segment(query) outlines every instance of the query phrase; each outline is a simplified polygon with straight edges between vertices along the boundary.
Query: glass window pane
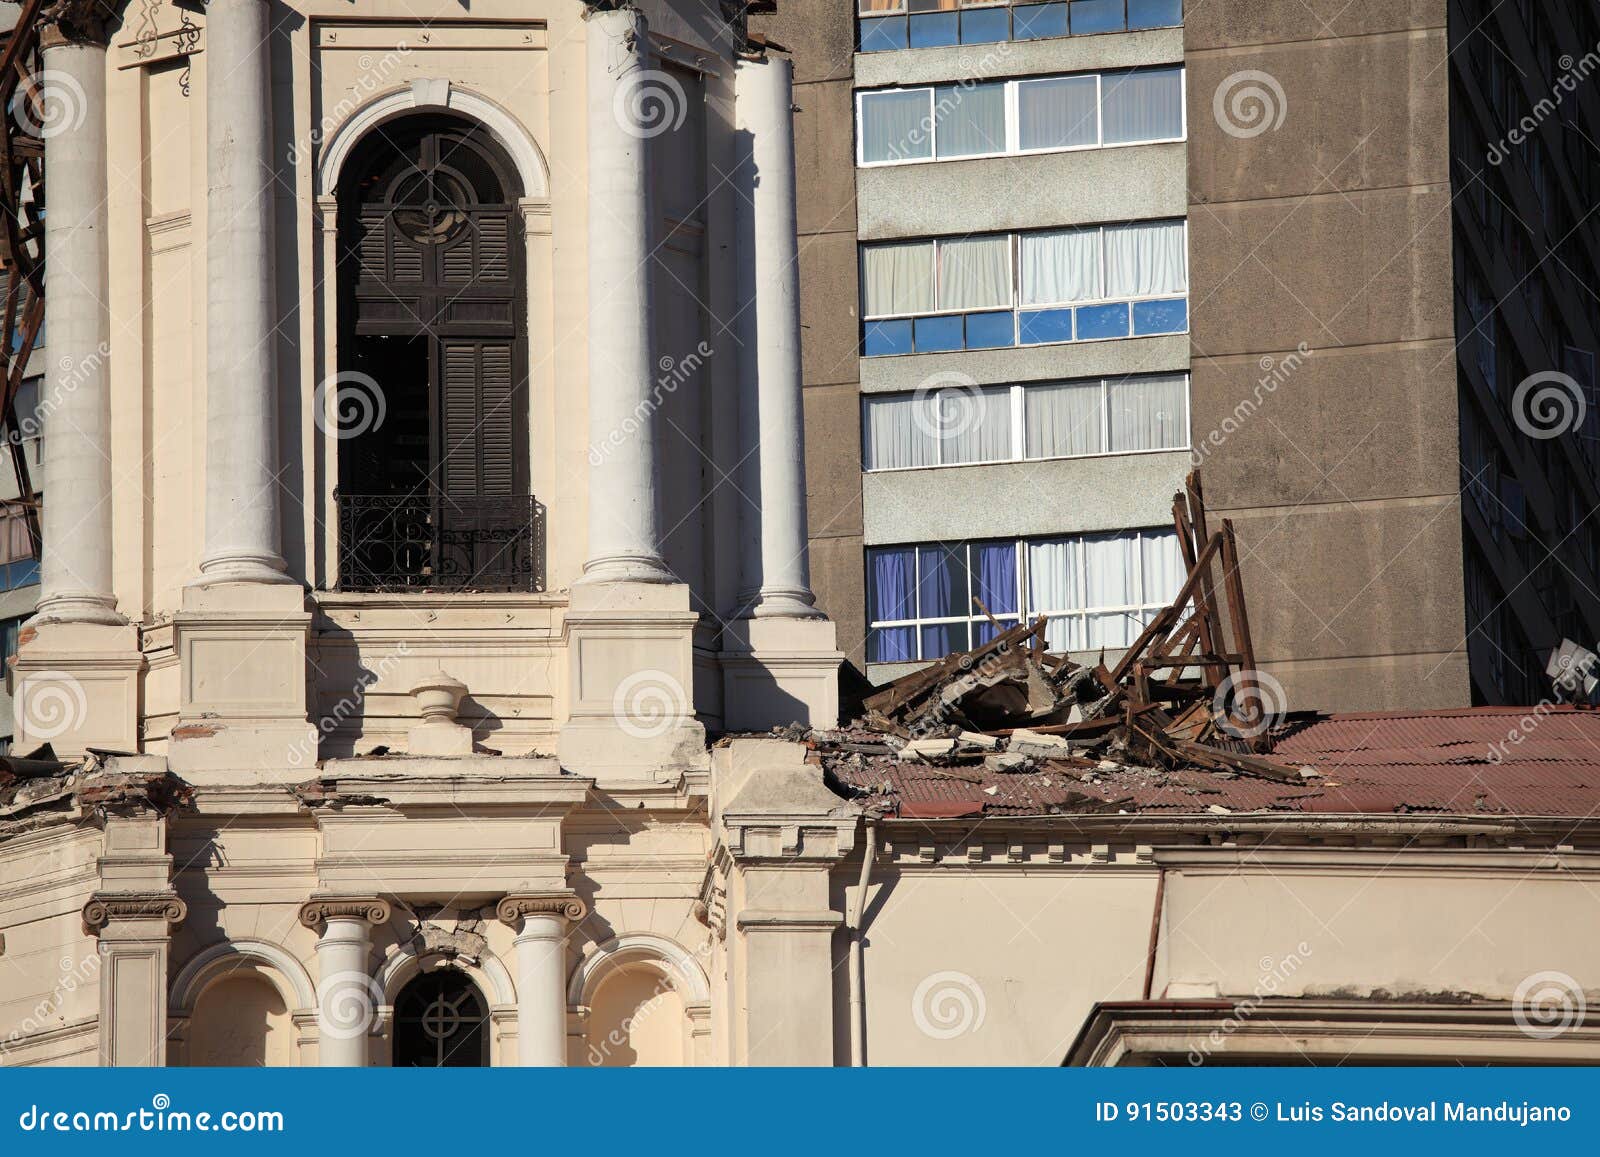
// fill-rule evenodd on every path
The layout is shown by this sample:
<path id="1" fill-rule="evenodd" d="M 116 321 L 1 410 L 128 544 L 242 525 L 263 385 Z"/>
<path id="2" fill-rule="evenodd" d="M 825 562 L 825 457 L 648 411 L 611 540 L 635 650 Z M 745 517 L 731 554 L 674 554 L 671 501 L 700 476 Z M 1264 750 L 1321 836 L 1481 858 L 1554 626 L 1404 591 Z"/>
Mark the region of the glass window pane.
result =
<path id="1" fill-rule="evenodd" d="M 1013 542 L 977 544 L 972 548 L 974 568 L 974 593 L 989 613 L 997 617 L 1016 615 L 1018 608 L 1017 548 Z"/>
<path id="2" fill-rule="evenodd" d="M 1123 0 L 1073 0 L 1071 7 L 1071 31 L 1074 36 L 1123 30 L 1124 25 L 1124 15 Z"/>
<path id="3" fill-rule="evenodd" d="M 1187 577 L 1176 534 L 1170 531 L 1143 532 L 1143 601 L 1147 606 L 1169 605 L 1177 595 Z"/>
<path id="4" fill-rule="evenodd" d="M 1181 448 L 1187 446 L 1187 380 L 1182 374 L 1131 378 L 1110 383 L 1109 390 L 1111 451 L 1116 452 Z"/>
<path id="5" fill-rule="evenodd" d="M 908 320 L 870 322 L 866 323 L 863 347 L 864 356 L 870 357 L 908 354 L 914 351 L 912 322 Z"/>
<path id="6" fill-rule="evenodd" d="M 1027 387 L 1024 391 L 1024 419 L 1026 455 L 1029 459 L 1095 454 L 1103 452 L 1102 390 L 1099 381 L 1087 383 L 1066 383 Z"/>
<path id="7" fill-rule="evenodd" d="M 947 46 L 957 44 L 959 40 L 958 13 L 951 12 L 926 15 L 913 15 L 909 17 L 909 46 L 914 48 Z"/>
<path id="8" fill-rule="evenodd" d="M 1047 620 L 1046 633 L 1046 644 L 1051 651 L 1081 651 L 1087 649 L 1087 639 L 1084 621 L 1080 616 L 1051 618 Z"/>
<path id="9" fill-rule="evenodd" d="M 930 312 L 933 308 L 933 243 L 929 241 L 862 246 L 862 275 L 863 311 L 866 317 Z"/>
<path id="10" fill-rule="evenodd" d="M 1184 292 L 1187 287 L 1185 224 L 1180 220 L 1145 222 L 1106 227 L 1105 234 L 1106 297 L 1114 299 L 1162 296 Z"/>
<path id="11" fill-rule="evenodd" d="M 1068 342 L 1073 340 L 1073 310 L 1064 308 L 1019 313 L 1019 323 L 1020 345 Z"/>
<path id="12" fill-rule="evenodd" d="M 934 400 L 926 395 L 899 395 L 884 397 L 869 397 L 866 408 L 866 439 L 865 456 L 867 469 L 903 469 L 929 466 L 937 463 L 937 446 L 934 435 L 937 429 L 933 408 Z"/>
<path id="13" fill-rule="evenodd" d="M 1010 238 L 1006 235 L 943 241 L 939 247 L 938 309 L 980 309 L 1009 306 L 1012 302 L 1010 267 Z"/>
<path id="14" fill-rule="evenodd" d="M 916 352 L 945 352 L 963 349 L 963 318 L 958 315 L 917 318 L 914 323 L 914 339 Z"/>
<path id="15" fill-rule="evenodd" d="M 977 390 L 955 389 L 938 391 L 936 401 L 942 443 L 941 462 L 945 464 L 1003 461 L 1013 458 L 1010 390 L 1006 387 Z"/>
<path id="16" fill-rule="evenodd" d="M 1125 613 L 1114 613 L 1088 616 L 1088 649 L 1095 650 L 1102 648 L 1111 649 L 1127 648 L 1144 628 L 1140 618 L 1133 614 Z"/>
<path id="17" fill-rule="evenodd" d="M 928 88 L 906 91 L 864 93 L 861 98 L 862 160 L 867 163 L 931 158 L 933 154 L 932 109 L 932 92 Z"/>
<path id="18" fill-rule="evenodd" d="M 907 35 L 906 20 L 903 15 L 860 20 L 860 51 L 864 53 L 902 49 L 907 48 Z"/>
<path id="19" fill-rule="evenodd" d="M 1080 576 L 1082 561 L 1081 541 L 1075 539 L 1027 543 L 1028 567 L 1028 612 L 1030 617 L 1043 613 L 1077 609 L 1082 606 Z"/>
<path id="20" fill-rule="evenodd" d="M 963 616 L 969 615 L 968 588 L 965 546 L 961 544 L 918 547 L 920 582 L 918 590 L 918 617 L 924 619 Z"/>
<path id="21" fill-rule="evenodd" d="M 876 628 L 871 631 L 869 637 L 869 662 L 907 662 L 917 660 L 915 628 L 910 626 L 889 628 Z"/>
<path id="22" fill-rule="evenodd" d="M 1125 535 L 1090 535 L 1082 538 L 1087 603 L 1090 608 L 1107 608 L 1137 605 L 1139 601 L 1140 564 L 1137 534 Z"/>
<path id="23" fill-rule="evenodd" d="M 1098 140 L 1097 83 L 1094 76 L 1081 76 L 1020 83 L 1017 87 L 1020 148 L 1037 149 L 1094 145 Z"/>
<path id="24" fill-rule="evenodd" d="M 1018 6 L 1013 11 L 1013 39 L 1022 40 L 1066 36 L 1068 32 L 1067 2 Z"/>
<path id="25" fill-rule="evenodd" d="M 1007 311 L 998 313 L 970 314 L 966 316 L 966 349 L 984 349 L 1010 346 L 1015 343 L 1015 315 Z"/>
<path id="26" fill-rule="evenodd" d="M 868 550 L 868 620 L 873 623 L 910 620 L 915 617 L 913 589 L 915 580 L 914 547 L 877 548 Z"/>
<path id="27" fill-rule="evenodd" d="M 1102 298 L 1102 246 L 1099 228 L 1081 228 L 1022 234 L 1020 244 L 1021 280 L 1021 300 L 1024 305 L 1056 304 Z"/>
<path id="28" fill-rule="evenodd" d="M 1129 310 L 1126 303 L 1081 307 L 1076 310 L 1075 324 L 1077 341 L 1098 340 L 1127 337 L 1129 333 Z"/>
<path id="29" fill-rule="evenodd" d="M 945 157 L 1004 152 L 1006 147 L 1005 96 L 1003 83 L 986 83 L 967 86 L 957 85 L 941 86 L 935 90 L 934 115 L 937 125 L 937 147 L 939 157 Z M 1003 19 L 1006 13 L 1002 10 L 998 13 Z"/>
<path id="30" fill-rule="evenodd" d="M 967 621 L 958 623 L 930 625 L 921 628 L 922 659 L 931 660 L 942 658 L 949 654 L 969 649 Z"/>
<path id="31" fill-rule="evenodd" d="M 1187 310 L 1187 299 L 1135 302 L 1133 308 L 1134 334 L 1141 335 L 1180 333 L 1186 330 L 1188 325 Z"/>
<path id="32" fill-rule="evenodd" d="M 962 12 L 960 34 L 963 43 L 993 43 L 1007 40 L 1009 36 L 1009 14 L 1005 8 L 988 8 Z"/>
<path id="33" fill-rule="evenodd" d="M 1101 78 L 1104 144 L 1177 139 L 1183 136 L 1182 67 L 1144 69 L 1106 74 Z"/>
<path id="34" fill-rule="evenodd" d="M 858 12 L 864 15 L 879 14 L 904 10 L 904 0 L 858 0 Z"/>
<path id="35" fill-rule="evenodd" d="M 1178 26 L 1182 25 L 1182 0 L 1127 0 L 1127 25 L 1130 30 L 1161 27 Z"/>

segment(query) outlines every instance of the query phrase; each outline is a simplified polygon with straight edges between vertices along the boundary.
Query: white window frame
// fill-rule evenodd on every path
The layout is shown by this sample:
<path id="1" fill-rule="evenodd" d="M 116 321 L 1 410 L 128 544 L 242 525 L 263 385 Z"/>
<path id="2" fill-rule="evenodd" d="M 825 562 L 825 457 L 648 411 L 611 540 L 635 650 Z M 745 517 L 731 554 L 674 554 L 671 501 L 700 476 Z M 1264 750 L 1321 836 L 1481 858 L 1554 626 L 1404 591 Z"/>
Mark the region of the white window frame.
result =
<path id="1" fill-rule="evenodd" d="M 1124 375 L 1119 378 L 1050 379 L 1009 385 L 1011 456 L 950 463 L 943 462 L 943 439 L 935 440 L 935 462 L 920 466 L 883 467 L 864 465 L 878 457 L 871 442 L 870 409 L 874 401 L 919 396 L 898 391 L 862 395 L 861 413 L 863 473 L 887 474 L 918 470 L 942 469 L 1025 462 L 1058 461 L 1186 452 L 1192 448 L 1192 378 L 1188 370 Z M 1184 378 L 1184 405 L 1181 421 L 1182 443 L 1176 446 L 1131 450 L 1111 450 L 1110 395 L 1111 385 L 1150 378 L 1180 375 Z M 1026 395 L 1028 391 L 1061 386 L 1084 386 L 1096 383 L 1100 386 L 1100 429 L 1102 450 L 1085 454 L 1055 454 L 1030 456 L 1027 451 Z M 936 398 L 940 393 L 965 392 L 961 386 L 922 395 Z M 994 385 L 976 387 L 979 391 L 1003 388 L 1002 382 Z"/>
<path id="2" fill-rule="evenodd" d="M 1013 539 L 977 539 L 961 543 L 967 577 L 966 599 L 973 612 L 970 616 L 921 617 L 920 613 L 921 555 L 924 550 L 943 549 L 940 542 L 901 543 L 869 548 L 869 559 L 873 550 L 911 550 L 913 554 L 913 606 L 917 617 L 894 620 L 868 620 L 868 632 L 909 628 L 913 633 L 915 658 L 902 660 L 868 660 L 875 663 L 925 662 L 944 657 L 923 655 L 922 628 L 967 624 L 967 649 L 973 647 L 972 625 L 989 621 L 971 602 L 974 584 L 971 548 L 1010 542 L 1016 553 L 1015 566 L 1018 587 L 1016 605 L 1022 609 L 1020 614 L 995 614 L 995 618 L 1004 625 L 1036 620 L 1041 614 L 1048 620 L 1077 619 L 1087 640 L 1090 618 L 1121 614 L 1140 624 L 1140 630 L 1178 594 L 1177 590 L 1158 602 L 1144 589 L 1147 570 L 1145 553 L 1152 539 L 1176 534 L 1171 529 L 1147 527 L 1116 531 L 1028 537 Z M 1082 542 L 1106 537 L 1131 538 L 1137 541 L 1138 602 L 1120 605 L 1088 606 L 1087 567 L 1081 565 L 1075 578 L 1079 607 L 1050 609 L 1035 607 L 1032 602 L 1032 578 L 1028 552 L 1029 545 L 1064 542 Z M 1078 650 L 1098 650 L 1093 645 Z"/>
<path id="3" fill-rule="evenodd" d="M 920 85 L 892 86 L 858 91 L 855 95 L 856 162 L 858 169 L 941 163 L 957 161 L 1135 147 L 1158 144 L 1181 143 L 1187 140 L 1187 67 L 1182 61 L 1161 64 L 1071 73 L 1037 75 L 1005 79 L 972 80 Z M 1164 70 L 1178 70 L 1180 127 L 1178 136 L 1137 141 L 1106 143 L 1104 139 L 1104 76 L 1133 72 Z M 1025 148 L 1020 147 L 1020 110 L 1018 94 L 1021 85 L 1093 76 L 1096 83 L 1096 142 L 1089 144 Z M 1006 147 L 1002 150 L 941 157 L 938 144 L 937 93 L 940 88 L 976 87 L 989 84 L 1002 84 Z M 931 156 L 870 161 L 865 159 L 864 106 L 866 99 L 874 95 L 926 91 Z M 996 5 L 970 5 L 970 7 L 1000 7 Z"/>

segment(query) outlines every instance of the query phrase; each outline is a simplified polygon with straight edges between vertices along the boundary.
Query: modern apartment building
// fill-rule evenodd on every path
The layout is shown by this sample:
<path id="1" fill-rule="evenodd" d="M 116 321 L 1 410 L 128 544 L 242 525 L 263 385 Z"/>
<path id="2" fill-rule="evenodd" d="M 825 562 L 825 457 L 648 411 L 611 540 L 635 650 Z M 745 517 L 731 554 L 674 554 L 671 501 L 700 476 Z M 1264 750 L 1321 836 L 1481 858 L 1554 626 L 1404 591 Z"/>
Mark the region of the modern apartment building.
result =
<path id="1" fill-rule="evenodd" d="M 764 24 L 796 57 L 812 557 L 816 589 L 853 663 L 875 682 L 988 636 L 995 620 L 1047 614 L 1052 646 L 1089 651 L 1122 647 L 1182 581 L 1170 533 L 1172 492 L 1200 464 L 1210 508 L 1237 521 L 1258 659 L 1291 708 L 1435 707 L 1538 699 L 1546 656 L 1564 635 L 1591 644 L 1600 634 L 1591 514 L 1600 506 L 1593 467 L 1595 296 L 1581 287 L 1596 264 L 1592 200 L 1600 93 L 1591 84 L 1596 17 L 1587 5 L 1118 0 L 1017 4 L 899 0 L 796 0 Z M 1549 434 L 1515 417 L 1537 397 L 1590 415 Z"/>

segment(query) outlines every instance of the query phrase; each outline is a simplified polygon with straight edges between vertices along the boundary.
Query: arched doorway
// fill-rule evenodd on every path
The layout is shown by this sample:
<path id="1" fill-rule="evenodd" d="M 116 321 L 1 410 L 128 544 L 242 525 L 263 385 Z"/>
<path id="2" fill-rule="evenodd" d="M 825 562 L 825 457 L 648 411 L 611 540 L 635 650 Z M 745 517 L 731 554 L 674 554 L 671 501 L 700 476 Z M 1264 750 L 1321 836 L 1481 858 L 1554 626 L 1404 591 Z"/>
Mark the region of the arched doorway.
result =
<path id="1" fill-rule="evenodd" d="M 490 1027 L 486 1003 L 471 980 L 460 972 L 448 968 L 420 975 L 408 983 L 395 998 L 391 1062 L 393 1067 L 489 1067 Z"/>
<path id="2" fill-rule="evenodd" d="M 481 126 L 446 113 L 406 117 L 377 127 L 357 145 L 343 171 L 339 192 L 339 316 L 337 406 L 341 589 L 458 589 L 536 590 L 542 587 L 542 534 L 529 484 L 525 281 L 516 225 L 521 188 L 512 162 Z"/>

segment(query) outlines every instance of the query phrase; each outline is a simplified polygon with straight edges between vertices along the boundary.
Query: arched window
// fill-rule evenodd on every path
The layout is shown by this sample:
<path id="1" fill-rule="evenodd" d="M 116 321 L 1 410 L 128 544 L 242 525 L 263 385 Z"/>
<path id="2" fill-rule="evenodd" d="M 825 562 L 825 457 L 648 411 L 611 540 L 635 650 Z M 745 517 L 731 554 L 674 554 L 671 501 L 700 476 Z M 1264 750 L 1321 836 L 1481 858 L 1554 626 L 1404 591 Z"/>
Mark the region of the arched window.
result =
<path id="1" fill-rule="evenodd" d="M 407 117 L 377 127 L 355 147 L 339 188 L 338 484 L 341 588 L 362 590 L 452 588 L 536 590 L 542 586 L 542 546 L 534 500 L 529 493 L 524 276 L 516 225 L 521 188 L 511 161 L 480 125 L 444 114 Z"/>
<path id="2" fill-rule="evenodd" d="M 394 1003 L 392 1067 L 488 1067 L 490 1030 L 485 1002 L 469 978 L 452 968 L 419 975 L 402 988 Z"/>

